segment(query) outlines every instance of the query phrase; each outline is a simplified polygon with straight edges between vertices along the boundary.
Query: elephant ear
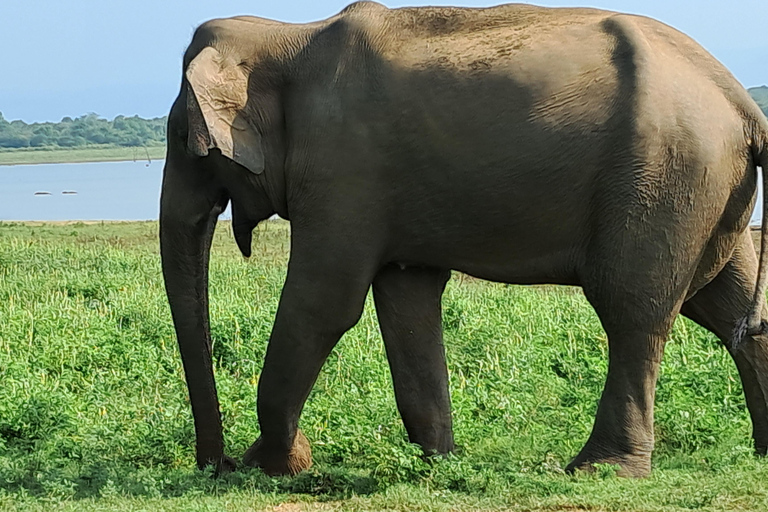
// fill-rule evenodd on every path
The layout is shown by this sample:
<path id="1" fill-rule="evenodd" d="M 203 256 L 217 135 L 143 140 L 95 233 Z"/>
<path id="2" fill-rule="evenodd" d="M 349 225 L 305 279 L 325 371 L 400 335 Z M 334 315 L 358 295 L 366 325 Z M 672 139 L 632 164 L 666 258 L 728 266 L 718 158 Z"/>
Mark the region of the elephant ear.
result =
<path id="1" fill-rule="evenodd" d="M 265 161 L 261 136 L 246 117 L 246 109 L 248 98 L 248 78 L 241 68 L 214 48 L 206 47 L 192 60 L 187 69 L 186 76 L 189 88 L 187 92 L 188 133 L 187 146 L 192 153 L 199 156 L 206 156 L 209 149 L 218 148 L 223 155 L 243 166 L 255 174 L 259 174 L 264 171 Z"/>

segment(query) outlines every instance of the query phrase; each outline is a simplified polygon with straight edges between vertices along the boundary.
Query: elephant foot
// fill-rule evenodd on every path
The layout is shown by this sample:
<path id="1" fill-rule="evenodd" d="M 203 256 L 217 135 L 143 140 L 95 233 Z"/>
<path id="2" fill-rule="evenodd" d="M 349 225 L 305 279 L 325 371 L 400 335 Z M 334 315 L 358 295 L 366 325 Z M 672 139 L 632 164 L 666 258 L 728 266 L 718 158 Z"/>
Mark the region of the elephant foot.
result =
<path id="1" fill-rule="evenodd" d="M 295 475 L 312 466 L 312 458 L 310 445 L 307 439 L 301 431 L 297 430 L 292 447 L 287 454 L 283 451 L 279 452 L 266 446 L 263 442 L 261 437 L 247 450 L 243 458 L 243 463 L 250 467 L 260 467 L 268 476 Z"/>
<path id="2" fill-rule="evenodd" d="M 214 466 L 214 477 L 218 477 L 224 475 L 234 472 L 237 466 L 236 460 L 226 455 L 222 455 L 216 458 L 210 457 L 202 461 L 198 461 L 198 466 L 201 470 L 210 465 Z"/>
<path id="3" fill-rule="evenodd" d="M 409 435 L 409 441 L 418 445 L 422 448 L 424 457 L 426 458 L 439 457 L 443 457 L 455 451 L 453 435 L 452 431 L 449 429 L 436 436 L 429 438 L 413 436 Z"/>
<path id="4" fill-rule="evenodd" d="M 585 447 L 576 458 L 569 463 L 565 470 L 566 472 L 571 474 L 578 470 L 590 473 L 595 472 L 595 464 L 607 464 L 620 466 L 616 476 L 632 478 L 644 478 L 650 476 L 651 470 L 651 460 L 650 451 L 646 454 L 630 454 L 624 453 L 606 454 L 605 451 L 599 452 Z"/>

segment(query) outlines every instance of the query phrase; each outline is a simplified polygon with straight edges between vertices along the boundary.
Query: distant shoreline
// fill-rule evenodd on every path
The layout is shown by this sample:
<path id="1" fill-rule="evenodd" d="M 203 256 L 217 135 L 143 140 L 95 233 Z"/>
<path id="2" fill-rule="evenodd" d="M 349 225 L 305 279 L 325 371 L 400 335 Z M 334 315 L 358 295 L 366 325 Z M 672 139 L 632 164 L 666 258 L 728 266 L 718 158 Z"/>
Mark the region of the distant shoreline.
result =
<path id="1" fill-rule="evenodd" d="M 24 149 L 0 151 L 0 166 L 47 164 L 124 161 L 137 161 L 160 160 L 165 158 L 165 146 L 155 146 L 147 148 L 139 147 L 106 147 L 42 150 L 30 150 Z"/>

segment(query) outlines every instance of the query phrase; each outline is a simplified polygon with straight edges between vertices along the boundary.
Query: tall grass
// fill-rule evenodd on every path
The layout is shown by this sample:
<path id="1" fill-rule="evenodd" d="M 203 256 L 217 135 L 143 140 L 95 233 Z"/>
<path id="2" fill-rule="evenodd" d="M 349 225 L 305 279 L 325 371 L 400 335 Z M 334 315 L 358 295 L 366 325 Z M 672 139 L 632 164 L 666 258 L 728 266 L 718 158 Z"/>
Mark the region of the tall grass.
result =
<path id="1" fill-rule="evenodd" d="M 505 508 L 524 510 L 768 510 L 768 464 L 751 456 L 750 425 L 736 368 L 712 334 L 679 319 L 667 347 L 658 388 L 654 476 L 641 482 L 616 479 L 610 466 L 593 475 L 565 476 L 561 470 L 588 437 L 607 367 L 606 340 L 597 318 L 577 288 L 505 286 L 454 275 L 442 300 L 458 453 L 444 460 L 426 462 L 409 442 L 395 408 L 392 386 L 372 304 L 368 304 L 359 325 L 346 334 L 328 360 L 303 412 L 301 426 L 313 445 L 316 466 L 297 477 L 269 479 L 256 470 L 242 470 L 217 481 L 194 468 L 192 417 L 160 272 L 155 223 L 58 226 L 0 224 L 0 509 L 251 510 L 292 500 L 294 509 L 315 508 L 422 510 Z M 257 382 L 286 267 L 289 226 L 271 221 L 257 228 L 252 259 L 241 258 L 225 225 L 217 230 L 211 264 L 211 325 L 214 358 L 228 453 L 238 458 L 259 434 L 255 406 Z"/>

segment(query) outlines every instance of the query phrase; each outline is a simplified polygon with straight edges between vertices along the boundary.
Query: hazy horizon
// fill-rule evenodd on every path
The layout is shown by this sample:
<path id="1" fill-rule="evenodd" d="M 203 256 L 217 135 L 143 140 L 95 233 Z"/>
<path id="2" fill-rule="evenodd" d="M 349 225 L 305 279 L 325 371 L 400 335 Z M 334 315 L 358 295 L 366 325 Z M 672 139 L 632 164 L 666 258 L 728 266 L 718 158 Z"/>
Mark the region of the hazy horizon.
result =
<path id="1" fill-rule="evenodd" d="M 26 122 L 58 122 L 64 117 L 77 117 L 91 112 L 111 120 L 118 115 L 152 118 L 165 116 L 177 92 L 181 74 L 181 58 L 196 26 L 207 19 L 243 14 L 249 14 L 291 22 L 307 22 L 332 16 L 349 3 L 345 0 L 223 0 L 217 3 L 174 0 L 159 2 L 147 0 L 77 1 L 29 0 L 25 2 L 4 2 L 0 7 L 0 46 L 6 49 L 0 56 L 3 79 L 0 83 L 0 111 L 8 121 L 20 119 Z M 543 0 L 529 3 L 548 6 L 588 6 L 649 16 L 671 25 L 690 35 L 727 66 L 740 82 L 747 88 L 768 84 L 768 37 L 761 28 L 768 26 L 768 7 L 764 0 L 734 0 L 728 3 L 717 0 L 604 0 Z M 381 2 L 391 7 L 426 4 L 437 5 L 489 6 L 503 2 L 477 0 L 395 1 Z"/>

